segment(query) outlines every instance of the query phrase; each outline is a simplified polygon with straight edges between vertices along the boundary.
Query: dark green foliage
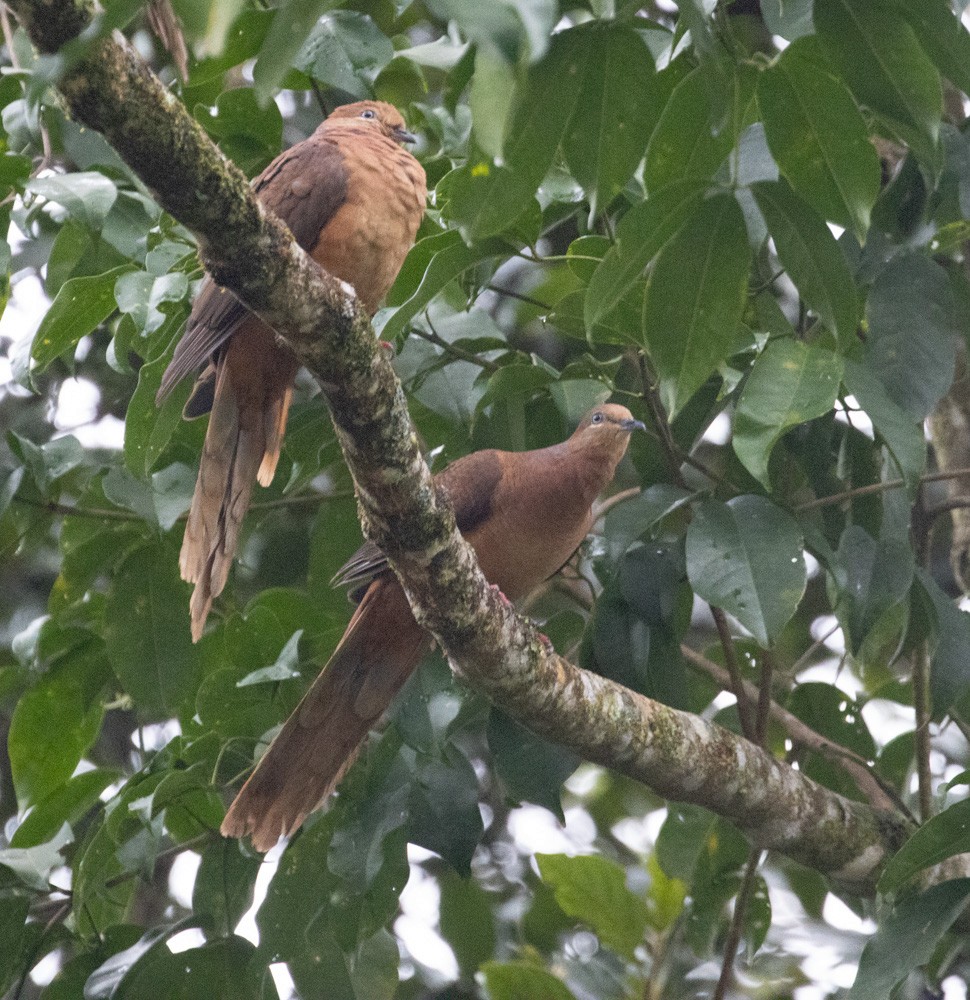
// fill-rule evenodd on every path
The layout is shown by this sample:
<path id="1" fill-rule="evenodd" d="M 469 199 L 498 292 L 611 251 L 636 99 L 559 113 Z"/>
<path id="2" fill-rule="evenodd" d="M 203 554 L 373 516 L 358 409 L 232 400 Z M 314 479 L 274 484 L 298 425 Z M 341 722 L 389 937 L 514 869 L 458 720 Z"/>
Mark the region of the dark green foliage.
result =
<path id="1" fill-rule="evenodd" d="M 313 1 L 175 0 L 191 53 L 189 80 L 180 82 L 135 3 L 107 3 L 110 25 L 125 29 L 224 153 L 251 177 L 343 100 L 373 96 L 399 103 L 415 131 L 433 195 L 425 223 L 374 328 L 396 348 L 395 365 L 435 469 L 475 448 L 535 448 L 562 440 L 590 405 L 614 397 L 647 423 L 620 470 L 615 489 L 641 489 L 608 510 L 593 538 L 527 608 L 563 655 L 640 693 L 739 729 L 742 720 L 716 683 L 680 652 L 683 641 L 718 666 L 728 662 L 705 605 L 726 611 L 738 673 L 755 685 L 770 675 L 774 702 L 837 749 L 801 742 L 783 716 L 763 725 L 765 746 L 825 786 L 856 800 L 869 793 L 841 763 L 847 753 L 914 811 L 914 668 L 923 663 L 934 739 L 937 810 L 883 871 L 873 939 L 839 933 L 839 962 L 862 962 L 851 997 L 886 997 L 905 978 L 914 995 L 945 975 L 968 978 L 949 928 L 968 896 L 966 879 L 923 888 L 925 870 L 969 849 L 964 731 L 970 702 L 970 624 L 947 564 L 944 499 L 924 427 L 959 372 L 969 324 L 970 147 L 961 109 L 970 81 L 970 37 L 949 0 L 807 0 L 649 6 L 540 0 Z M 338 641 L 353 608 L 328 580 L 361 541 L 351 485 L 318 391 L 301 379 L 275 484 L 256 491 L 237 566 L 201 643 L 192 646 L 177 553 L 206 422 L 182 422 L 187 385 L 157 408 L 153 399 L 202 273 L 191 234 L 163 212 L 100 136 L 66 118 L 54 92 L 59 62 L 34 57 L 20 29 L 2 54 L 0 183 L 0 307 L 48 298 L 35 336 L 11 305 L 0 331 L 0 460 L 0 725 L 7 748 L 0 781 L 0 993 L 23 998 L 274 998 L 273 965 L 284 962 L 300 996 L 359 1000 L 680 997 L 710 992 L 740 893 L 747 897 L 736 943 L 750 995 L 788 998 L 807 977 L 788 931 L 833 943 L 822 876 L 773 857 L 752 868 L 750 847 L 729 823 L 699 808 L 674 805 L 606 770 L 596 771 L 487 703 L 432 656 L 409 682 L 325 814 L 310 818 L 271 871 L 244 845 L 217 836 L 226 801 Z M 72 436 L 71 377 L 98 388 L 95 414 Z M 439 930 L 455 959 L 428 958 L 413 929 L 422 920 Z M 410 879 L 440 906 L 418 907 L 401 894 Z M 29 976 L 49 954 L 54 980 L 42 987 Z M 91 433 L 124 419 L 123 441 Z"/>

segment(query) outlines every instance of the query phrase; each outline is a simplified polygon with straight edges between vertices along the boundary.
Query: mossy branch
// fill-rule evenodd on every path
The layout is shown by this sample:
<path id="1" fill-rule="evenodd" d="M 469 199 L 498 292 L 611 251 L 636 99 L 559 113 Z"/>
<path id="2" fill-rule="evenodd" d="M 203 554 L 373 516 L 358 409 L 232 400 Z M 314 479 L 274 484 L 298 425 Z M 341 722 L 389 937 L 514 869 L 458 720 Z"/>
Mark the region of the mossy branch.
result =
<path id="1" fill-rule="evenodd" d="M 154 194 L 160 205 L 194 233 L 209 272 L 271 325 L 322 383 L 357 490 L 365 532 L 385 550 L 407 591 L 418 619 L 437 636 L 456 669 L 530 728 L 590 759 L 632 776 L 673 799 L 700 804 L 735 821 L 759 847 L 776 849 L 863 892 L 871 889 L 882 864 L 910 830 L 903 817 L 837 796 L 738 736 L 687 713 L 677 711 L 569 664 L 544 644 L 532 625 L 506 608 L 482 576 L 472 551 L 457 532 L 450 507 L 440 502 L 418 445 L 399 382 L 377 344 L 368 320 L 346 287 L 321 271 L 295 243 L 284 225 L 260 206 L 241 172 L 225 159 L 199 126 L 118 33 L 74 44 L 58 85 L 74 117 L 102 133 Z M 77 0 L 11 0 L 10 5 L 41 51 L 57 52 L 89 27 L 90 9 Z"/>

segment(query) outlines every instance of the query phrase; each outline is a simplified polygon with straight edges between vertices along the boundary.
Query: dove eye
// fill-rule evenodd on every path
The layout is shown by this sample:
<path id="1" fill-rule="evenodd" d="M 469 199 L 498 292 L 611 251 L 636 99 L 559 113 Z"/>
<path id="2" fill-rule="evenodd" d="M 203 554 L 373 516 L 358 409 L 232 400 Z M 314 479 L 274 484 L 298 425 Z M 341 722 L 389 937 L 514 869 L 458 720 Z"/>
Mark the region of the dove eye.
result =
<path id="1" fill-rule="evenodd" d="M 367 109 L 361 113 L 360 117 L 366 119 L 371 120 L 376 117 L 376 113 L 371 109 Z"/>
<path id="2" fill-rule="evenodd" d="M 592 415 L 591 422 L 593 424 L 600 424 L 604 421 L 604 416 L 602 412 L 597 412 Z"/>

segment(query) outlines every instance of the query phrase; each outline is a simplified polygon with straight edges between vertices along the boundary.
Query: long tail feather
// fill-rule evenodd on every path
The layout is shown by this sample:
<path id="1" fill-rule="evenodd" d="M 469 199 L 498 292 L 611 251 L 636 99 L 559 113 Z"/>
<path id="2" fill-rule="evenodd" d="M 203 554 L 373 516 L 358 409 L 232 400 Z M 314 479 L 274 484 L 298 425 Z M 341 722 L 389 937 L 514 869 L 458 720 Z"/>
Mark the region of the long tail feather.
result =
<path id="1" fill-rule="evenodd" d="M 330 794 L 354 760 L 364 739 L 431 644 L 427 635 L 415 622 L 402 589 L 390 575 L 376 579 L 365 595 L 333 656 L 295 709 L 232 804 L 220 828 L 224 836 L 241 837 L 250 834 L 254 848 L 262 852 L 274 846 L 281 835 L 291 834 L 316 807 Z"/>

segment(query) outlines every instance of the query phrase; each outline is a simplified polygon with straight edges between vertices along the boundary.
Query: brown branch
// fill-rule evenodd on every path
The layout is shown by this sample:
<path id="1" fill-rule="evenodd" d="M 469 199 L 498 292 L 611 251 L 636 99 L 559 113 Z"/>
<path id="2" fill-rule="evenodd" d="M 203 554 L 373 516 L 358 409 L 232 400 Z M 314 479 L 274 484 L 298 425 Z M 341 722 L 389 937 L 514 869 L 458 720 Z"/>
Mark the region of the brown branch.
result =
<path id="1" fill-rule="evenodd" d="M 438 334 L 426 312 L 425 316 L 429 329 L 425 330 L 416 325 L 411 327 L 411 331 L 420 338 L 439 347 L 443 352 L 458 360 L 464 361 L 480 367 L 484 370 L 493 373 L 498 372 L 502 366 L 491 360 L 480 356 L 472 352 L 467 351 L 449 342 Z"/>
<path id="2" fill-rule="evenodd" d="M 933 814 L 932 775 L 930 760 L 931 749 L 930 734 L 930 654 L 928 644 L 924 640 L 914 654 L 912 679 L 916 726 L 914 735 L 917 778 L 921 821 L 925 823 Z"/>
<path id="3" fill-rule="evenodd" d="M 853 751 L 820 734 L 772 699 L 769 703 L 769 716 L 781 725 L 793 742 L 807 749 L 818 752 L 839 765 L 847 772 L 874 808 L 882 810 L 897 809 L 906 813 L 906 807 L 890 787 L 882 783 L 881 779 L 871 770 L 864 759 Z M 683 657 L 700 669 L 725 690 L 730 690 L 730 676 L 724 668 L 683 643 L 680 649 Z M 749 682 L 743 681 L 748 697 L 752 699 L 758 696 L 757 688 Z"/>
<path id="4" fill-rule="evenodd" d="M 907 483 L 902 479 L 893 479 L 882 482 L 870 484 L 822 497 L 796 505 L 793 509 L 797 512 L 802 512 L 838 504 L 846 500 L 904 487 Z M 918 479 L 921 484 L 946 481 L 970 476 L 970 467 L 925 474 Z"/>
<path id="5" fill-rule="evenodd" d="M 714 605 L 708 605 L 715 623 L 724 657 L 730 682 L 729 687 L 736 697 L 737 710 L 743 734 L 753 742 L 758 742 L 756 738 L 757 727 L 751 713 L 751 702 L 746 694 L 745 683 L 740 670 L 733 640 L 725 613 L 722 609 Z"/>
<path id="6" fill-rule="evenodd" d="M 721 973 L 712 996 L 712 1000 L 724 1000 L 734 980 L 734 964 L 740 942 L 745 917 L 752 893 L 757 872 L 763 853 L 756 848 L 751 850 L 742 877 L 740 888 L 735 901 L 735 906 L 724 947 Z"/>
<path id="7" fill-rule="evenodd" d="M 450 507 L 437 495 L 410 419 L 401 387 L 350 290 L 324 273 L 296 246 L 285 227 L 260 207 L 241 174 L 220 155 L 199 127 L 126 44 L 113 38 L 102 38 L 72 57 L 59 85 L 75 117 L 102 133 L 172 215 L 196 234 L 209 272 L 277 330 L 324 387 L 342 449 L 355 480 L 364 532 L 384 550 L 403 583 L 417 618 L 438 639 L 456 670 L 533 731 L 646 784 L 672 799 L 700 804 L 735 822 L 761 848 L 776 849 L 859 890 L 870 890 L 883 862 L 909 834 L 909 824 L 895 812 L 881 812 L 833 793 L 732 732 L 646 698 L 557 657 L 531 624 L 506 607 L 486 582 L 470 548 L 457 531 Z M 35 43 L 48 52 L 58 48 L 84 28 L 88 13 L 67 0 L 10 0 Z"/>

